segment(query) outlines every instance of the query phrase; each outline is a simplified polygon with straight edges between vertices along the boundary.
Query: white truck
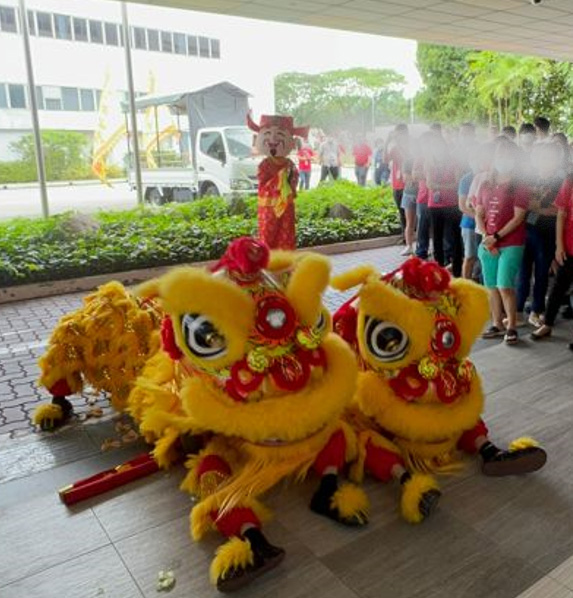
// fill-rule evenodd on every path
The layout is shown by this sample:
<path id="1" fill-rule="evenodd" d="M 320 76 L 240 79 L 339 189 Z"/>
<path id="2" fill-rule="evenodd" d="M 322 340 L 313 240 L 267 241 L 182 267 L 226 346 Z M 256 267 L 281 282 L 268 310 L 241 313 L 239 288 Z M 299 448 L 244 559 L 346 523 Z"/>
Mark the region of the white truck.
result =
<path id="1" fill-rule="evenodd" d="M 153 123 L 154 133 L 144 132 L 142 138 L 147 141 L 140 149 L 140 160 L 145 201 L 159 205 L 172 201 L 187 201 L 196 197 L 257 194 L 257 169 L 260 159 L 252 155 L 253 133 L 245 126 L 248 109 L 248 93 L 225 81 L 213 86 L 190 92 L 161 96 L 145 96 L 135 99 L 137 113 L 144 113 L 144 121 Z M 135 188 L 135 175 L 133 167 L 133 156 L 130 151 L 129 184 Z"/>

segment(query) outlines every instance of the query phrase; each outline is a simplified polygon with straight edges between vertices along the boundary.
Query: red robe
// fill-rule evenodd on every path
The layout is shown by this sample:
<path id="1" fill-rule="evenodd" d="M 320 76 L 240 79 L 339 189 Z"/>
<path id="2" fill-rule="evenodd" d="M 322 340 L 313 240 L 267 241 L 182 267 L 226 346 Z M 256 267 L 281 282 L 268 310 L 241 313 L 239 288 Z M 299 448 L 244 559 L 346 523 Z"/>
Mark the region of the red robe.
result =
<path id="1" fill-rule="evenodd" d="M 290 159 L 282 157 L 277 158 L 267 157 L 259 164 L 258 175 L 259 186 L 258 191 L 258 215 L 259 237 L 271 249 L 277 249 L 292 250 L 296 248 L 295 212 L 294 202 L 299 175 L 295 165 Z"/>

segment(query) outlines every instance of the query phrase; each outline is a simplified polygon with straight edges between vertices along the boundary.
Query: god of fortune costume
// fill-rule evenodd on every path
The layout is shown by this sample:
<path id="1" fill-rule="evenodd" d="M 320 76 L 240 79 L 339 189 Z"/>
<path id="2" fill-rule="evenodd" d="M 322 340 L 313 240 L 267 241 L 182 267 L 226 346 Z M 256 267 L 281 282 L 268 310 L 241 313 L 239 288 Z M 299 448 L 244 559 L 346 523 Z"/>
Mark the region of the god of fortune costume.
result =
<path id="1" fill-rule="evenodd" d="M 270 544 L 260 530 L 266 511 L 259 497 L 285 477 L 303 478 L 312 468 L 322 479 L 312 499 L 311 509 L 344 524 L 355 525 L 366 523 L 367 500 L 362 490 L 350 484 L 338 485 L 337 472 L 357 454 L 353 430 L 339 418 L 353 395 L 357 363 L 351 349 L 330 330 L 330 316 L 321 303 L 321 294 L 328 284 L 329 266 L 325 258 L 315 255 L 276 253 L 269 259 L 268 249 L 260 242 L 245 237 L 234 242 L 213 272 L 193 267 L 180 267 L 141 288 L 143 296 L 158 297 L 167 315 L 163 325 L 164 352 L 156 354 L 153 370 L 143 372 L 134 391 L 149 396 L 149 407 L 143 415 L 141 428 L 165 439 L 170 429 L 175 434 L 208 432 L 210 440 L 201 453 L 188 459 L 189 472 L 182 487 L 200 498 L 191 514 L 191 534 L 198 541 L 209 529 L 216 529 L 229 540 L 218 549 L 211 568 L 211 579 L 221 591 L 233 591 L 282 561 L 284 550 Z M 181 413 L 176 413 L 168 407 L 179 401 Z"/>
<path id="2" fill-rule="evenodd" d="M 112 405 L 118 412 L 123 410 L 133 383 L 145 363 L 159 348 L 159 324 L 162 315 L 158 306 L 153 302 L 134 297 L 118 282 L 109 282 L 85 298 L 83 306 L 60 319 L 49 340 L 47 351 L 39 360 L 41 375 L 39 383 L 47 389 L 53 397 L 51 404 L 39 405 L 34 414 L 34 423 L 45 429 L 51 429 L 63 423 L 72 414 L 72 405 L 67 397 L 83 390 L 86 384 L 91 386 L 95 392 L 107 392 Z"/>
<path id="3" fill-rule="evenodd" d="M 257 133 L 255 146 L 260 154 L 266 156 L 258 167 L 258 214 L 259 238 L 271 249 L 291 250 L 296 248 L 295 203 L 299 175 L 296 166 L 288 157 L 295 146 L 294 136 L 307 137 L 308 127 L 294 128 L 292 116 L 263 115 L 259 126 L 248 116 L 248 126 Z"/>
<path id="4" fill-rule="evenodd" d="M 488 440 L 488 430 L 481 418 L 484 400 L 480 379 L 468 356 L 472 346 L 488 318 L 488 298 L 485 289 L 464 279 L 451 280 L 448 272 L 436 264 L 412 258 L 396 270 L 382 277 L 366 266 L 334 278 L 333 285 L 342 290 L 361 284 L 358 294 L 341 307 L 334 317 L 334 329 L 352 345 L 359 356 L 359 378 L 353 407 L 348 413 L 348 421 L 352 421 L 359 438 L 359 457 L 350 475 L 357 481 L 367 472 L 384 482 L 396 477 L 402 484 L 401 510 L 404 518 L 411 522 L 419 522 L 428 515 L 439 499 L 440 491 L 433 474 L 450 471 L 460 465 L 460 451 L 470 454 L 481 453 L 483 474 L 501 476 L 535 471 L 544 465 L 547 454 L 530 439 L 524 438 L 512 442 L 508 451 L 499 449 Z"/>

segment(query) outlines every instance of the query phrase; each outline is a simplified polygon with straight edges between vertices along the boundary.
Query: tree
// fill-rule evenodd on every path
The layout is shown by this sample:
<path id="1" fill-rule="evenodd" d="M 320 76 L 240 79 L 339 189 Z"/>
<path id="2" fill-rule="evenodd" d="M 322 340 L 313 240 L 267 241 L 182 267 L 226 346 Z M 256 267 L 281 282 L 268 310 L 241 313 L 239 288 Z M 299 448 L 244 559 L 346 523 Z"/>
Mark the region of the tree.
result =
<path id="1" fill-rule="evenodd" d="M 417 64 L 424 86 L 415 98 L 416 112 L 421 119 L 429 121 L 433 120 L 456 124 L 470 120 L 482 121 L 488 114 L 471 89 L 471 81 L 468 75 L 468 56 L 472 51 L 459 48 L 419 43 L 417 50 Z"/>
<path id="2" fill-rule="evenodd" d="M 418 67 L 425 87 L 416 97 L 417 114 L 426 120 L 439 120 L 455 124 L 467 120 L 496 122 L 501 126 L 509 124 L 518 125 L 525 121 L 532 121 L 535 116 L 544 115 L 551 121 L 555 129 L 573 133 L 571 118 L 573 110 L 573 66 L 569 63 L 556 62 L 552 60 L 487 51 L 474 51 L 451 47 L 419 43 L 417 55 Z"/>
<path id="3" fill-rule="evenodd" d="M 41 132 L 41 135 L 45 158 L 46 175 L 49 180 L 72 179 L 83 173 L 89 166 L 89 161 L 87 157 L 88 147 L 88 138 L 82 133 L 71 131 L 46 130 Z M 24 167 L 35 170 L 36 166 L 34 143 L 32 135 L 25 135 L 17 141 L 11 143 L 10 148 L 18 156 L 18 160 Z"/>
<path id="4" fill-rule="evenodd" d="M 353 69 L 331 71 L 314 75 L 302 73 L 282 73 L 275 78 L 275 102 L 277 112 L 292 115 L 297 122 L 329 130 L 337 129 L 342 127 L 365 131 L 371 128 L 372 124 L 393 123 L 404 119 L 408 112 L 407 103 L 403 95 L 405 80 L 403 76 L 390 69 L 377 69 L 355 68 Z"/>

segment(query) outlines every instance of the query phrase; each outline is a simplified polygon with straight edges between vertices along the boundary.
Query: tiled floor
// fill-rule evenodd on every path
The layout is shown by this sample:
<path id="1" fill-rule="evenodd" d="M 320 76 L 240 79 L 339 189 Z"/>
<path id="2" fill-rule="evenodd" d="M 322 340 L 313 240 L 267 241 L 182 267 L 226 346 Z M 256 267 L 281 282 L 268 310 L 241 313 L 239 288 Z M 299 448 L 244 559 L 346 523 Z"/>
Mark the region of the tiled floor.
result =
<path id="1" fill-rule="evenodd" d="M 397 515 L 397 488 L 369 482 L 365 485 L 373 506 L 370 526 L 361 530 L 342 528 L 311 513 L 306 507 L 313 488 L 313 480 L 299 486 L 276 488 L 267 501 L 277 515 L 267 527 L 269 539 L 287 548 L 287 558 L 281 567 L 238 595 L 252 597 L 327 598 L 573 598 L 573 358 L 565 343 L 573 334 L 571 324 L 562 324 L 553 339 L 537 346 L 525 341 L 514 349 L 491 342 L 479 342 L 473 358 L 483 376 L 488 397 L 486 416 L 493 438 L 504 443 L 521 434 L 535 435 L 549 451 L 549 462 L 542 472 L 526 478 L 487 479 L 480 475 L 474 462 L 459 476 L 442 479 L 444 495 L 437 514 L 421 526 L 408 526 Z M 141 440 L 102 454 L 100 447 L 105 438 L 120 438 L 115 418 L 81 421 L 53 435 L 32 434 L 28 416 L 43 394 L 32 386 L 37 373 L 34 362 L 59 316 L 80 303 L 79 295 L 0 306 L 0 484 L 0 598 L 127 598 L 156 597 L 157 572 L 170 568 L 175 573 L 176 583 L 170 597 L 205 598 L 217 595 L 207 581 L 208 564 L 219 540 L 216 536 L 194 545 L 188 535 L 189 496 L 176 489 L 184 473 L 179 469 L 156 475 L 68 509 L 58 500 L 56 490 L 64 484 L 120 463 L 145 450 Z M 399 261 L 397 248 L 334 257 L 336 271 L 367 260 L 387 270 Z M 333 309 L 342 298 L 329 293 L 326 301 Z M 88 396 L 79 410 L 84 413 L 89 409 Z"/>

